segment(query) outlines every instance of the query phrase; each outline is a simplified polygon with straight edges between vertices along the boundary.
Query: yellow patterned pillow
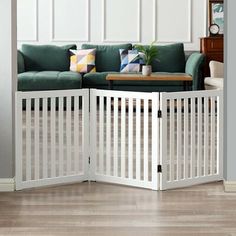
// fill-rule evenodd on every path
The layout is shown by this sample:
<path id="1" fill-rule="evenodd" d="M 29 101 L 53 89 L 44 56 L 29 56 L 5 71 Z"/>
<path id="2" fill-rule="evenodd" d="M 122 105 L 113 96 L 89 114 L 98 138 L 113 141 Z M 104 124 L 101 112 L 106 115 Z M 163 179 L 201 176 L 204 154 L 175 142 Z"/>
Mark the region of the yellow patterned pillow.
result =
<path id="1" fill-rule="evenodd" d="M 70 50 L 72 54 L 71 58 L 70 59 L 70 71 L 82 73 L 89 73 L 96 72 L 95 61 L 96 49 L 87 49 L 85 50 Z"/>

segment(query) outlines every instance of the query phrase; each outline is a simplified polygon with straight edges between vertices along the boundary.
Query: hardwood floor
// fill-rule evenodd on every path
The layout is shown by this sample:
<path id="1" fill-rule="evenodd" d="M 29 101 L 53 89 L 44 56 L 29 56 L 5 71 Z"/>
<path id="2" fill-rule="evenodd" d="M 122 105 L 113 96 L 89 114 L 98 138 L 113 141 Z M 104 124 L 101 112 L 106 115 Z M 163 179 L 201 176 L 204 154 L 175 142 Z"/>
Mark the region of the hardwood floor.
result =
<path id="1" fill-rule="evenodd" d="M 0 193 L 0 235 L 87 235 L 120 236 L 133 235 L 137 236 L 168 235 L 206 235 L 223 236 L 236 235 L 236 194 L 230 193 L 224 193 L 222 182 L 217 183 L 202 185 L 184 189 L 160 192 L 99 183 L 86 183 L 20 191 L 13 193 Z"/>

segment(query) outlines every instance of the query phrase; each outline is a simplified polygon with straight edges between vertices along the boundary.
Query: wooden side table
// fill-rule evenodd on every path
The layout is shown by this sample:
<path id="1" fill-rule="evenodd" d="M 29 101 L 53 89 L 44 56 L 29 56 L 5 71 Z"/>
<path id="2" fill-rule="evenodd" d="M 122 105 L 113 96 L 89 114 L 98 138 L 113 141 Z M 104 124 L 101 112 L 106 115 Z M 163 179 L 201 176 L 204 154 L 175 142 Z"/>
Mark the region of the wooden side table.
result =
<path id="1" fill-rule="evenodd" d="M 184 86 L 184 90 L 187 91 L 190 86 L 191 88 L 192 84 L 192 78 L 190 75 L 182 74 L 153 74 L 149 76 L 144 76 L 140 74 L 108 74 L 106 78 L 106 79 L 109 83 L 109 89 L 112 90 L 113 88 L 113 82 L 116 81 L 166 81 L 171 82 L 178 81 L 182 81 Z"/>

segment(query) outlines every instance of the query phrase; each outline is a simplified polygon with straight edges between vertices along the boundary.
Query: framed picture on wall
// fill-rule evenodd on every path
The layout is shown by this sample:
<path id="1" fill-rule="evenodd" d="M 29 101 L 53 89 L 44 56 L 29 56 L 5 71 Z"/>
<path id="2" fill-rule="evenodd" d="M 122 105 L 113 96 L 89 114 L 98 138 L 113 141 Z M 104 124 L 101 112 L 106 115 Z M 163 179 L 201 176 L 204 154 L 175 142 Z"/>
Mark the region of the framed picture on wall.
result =
<path id="1" fill-rule="evenodd" d="M 219 31 L 219 35 L 223 36 L 224 32 L 224 1 L 222 0 L 209 0 L 209 26 L 213 24 L 214 24 L 218 25 L 220 29 Z"/>

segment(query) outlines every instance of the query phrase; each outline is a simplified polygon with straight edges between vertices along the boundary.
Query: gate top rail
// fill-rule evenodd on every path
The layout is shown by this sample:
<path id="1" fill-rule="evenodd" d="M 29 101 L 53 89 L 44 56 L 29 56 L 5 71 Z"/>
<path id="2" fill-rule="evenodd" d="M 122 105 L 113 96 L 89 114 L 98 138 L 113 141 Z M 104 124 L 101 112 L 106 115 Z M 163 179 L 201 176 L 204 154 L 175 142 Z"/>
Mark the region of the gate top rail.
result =
<path id="1" fill-rule="evenodd" d="M 16 92 L 16 97 L 19 99 L 28 99 L 45 98 L 52 98 L 70 96 L 84 96 L 88 94 L 89 89 L 76 89 L 72 90 L 60 90 L 50 91 L 38 91 L 22 92 L 20 91 Z"/>
<path id="2" fill-rule="evenodd" d="M 214 96 L 216 97 L 218 96 L 223 97 L 223 90 L 205 90 L 201 91 L 195 91 L 177 92 L 173 92 L 175 93 L 170 92 L 166 92 L 160 93 L 163 98 L 168 99 L 178 99 L 191 98 L 208 97 Z"/>
<path id="3" fill-rule="evenodd" d="M 150 93 L 144 92 L 126 91 L 108 90 L 104 90 L 90 89 L 90 92 L 93 93 L 95 92 L 96 94 L 96 96 L 103 96 L 117 98 L 123 97 L 137 99 L 151 99 L 153 98 L 153 94 L 160 94 L 155 92 L 156 93 L 148 92 Z"/>

